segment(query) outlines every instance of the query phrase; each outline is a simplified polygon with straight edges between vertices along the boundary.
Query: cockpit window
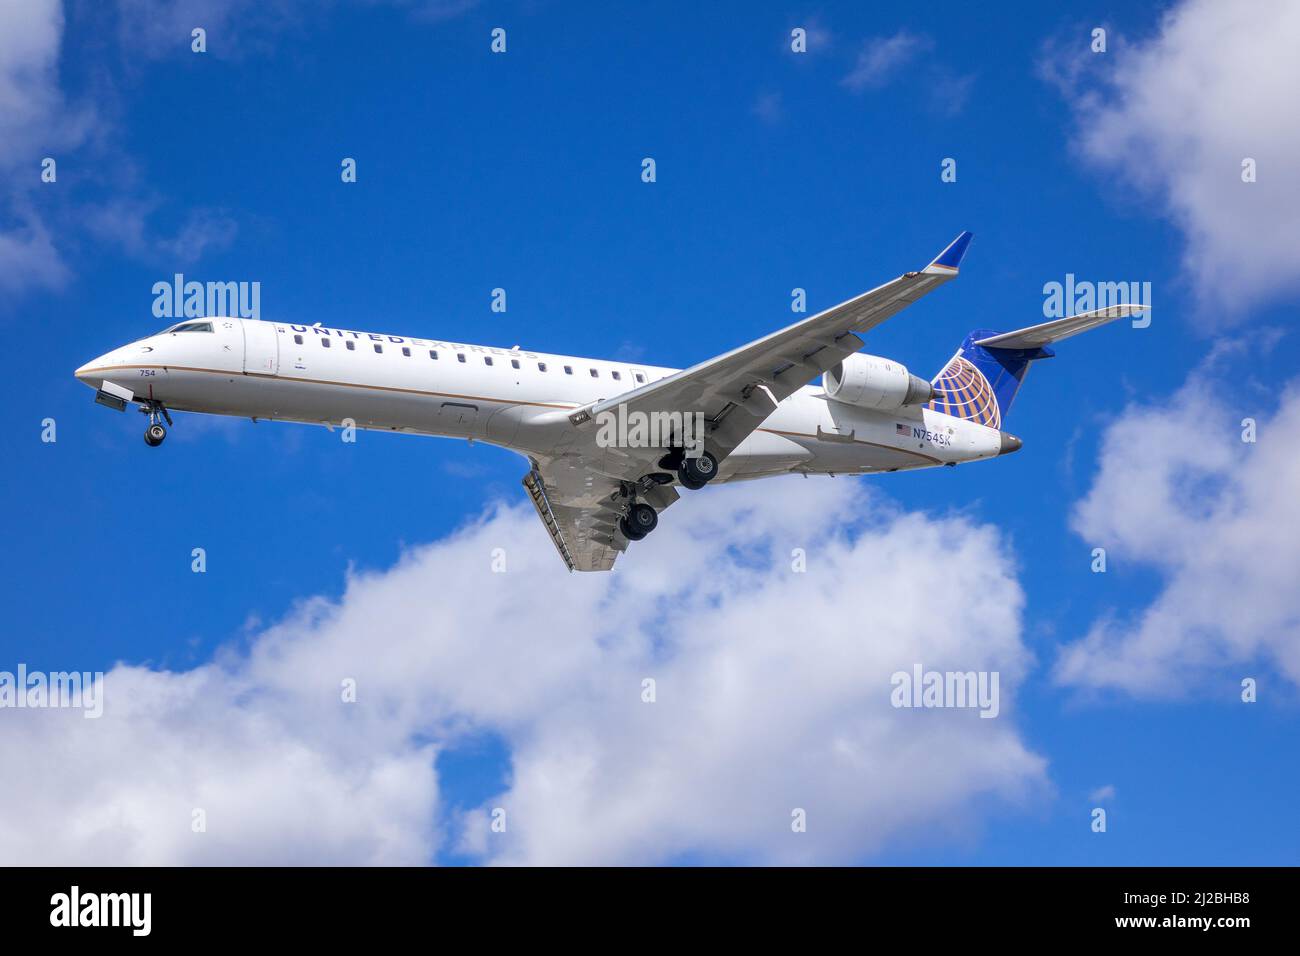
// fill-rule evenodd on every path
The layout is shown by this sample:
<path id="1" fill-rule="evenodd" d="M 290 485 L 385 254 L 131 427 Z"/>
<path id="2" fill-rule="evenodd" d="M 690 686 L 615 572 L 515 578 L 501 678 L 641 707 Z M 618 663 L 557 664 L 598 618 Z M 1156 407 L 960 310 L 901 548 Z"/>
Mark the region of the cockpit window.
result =
<path id="1" fill-rule="evenodd" d="M 162 335 L 171 333 L 186 332 L 213 332 L 213 324 L 209 321 L 188 321 L 165 328 L 154 335 Z"/>

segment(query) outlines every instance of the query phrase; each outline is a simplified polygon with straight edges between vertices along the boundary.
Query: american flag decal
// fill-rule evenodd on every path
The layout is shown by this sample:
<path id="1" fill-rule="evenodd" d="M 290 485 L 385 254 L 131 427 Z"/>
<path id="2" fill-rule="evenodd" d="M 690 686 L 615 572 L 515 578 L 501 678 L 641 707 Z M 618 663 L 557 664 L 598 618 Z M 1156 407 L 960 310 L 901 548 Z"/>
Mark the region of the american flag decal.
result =
<path id="1" fill-rule="evenodd" d="M 911 427 L 904 424 L 896 424 L 896 434 L 903 436 L 911 436 Z"/>

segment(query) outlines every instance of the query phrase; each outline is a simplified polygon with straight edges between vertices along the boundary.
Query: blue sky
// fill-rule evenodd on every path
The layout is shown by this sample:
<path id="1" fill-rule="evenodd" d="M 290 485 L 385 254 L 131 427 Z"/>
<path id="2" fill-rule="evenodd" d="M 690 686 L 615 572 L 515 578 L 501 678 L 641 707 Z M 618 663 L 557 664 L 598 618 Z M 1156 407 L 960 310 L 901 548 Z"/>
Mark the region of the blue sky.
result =
<path id="1" fill-rule="evenodd" d="M 108 671 L 119 662 L 178 674 L 240 651 L 312 596 L 341 600 L 350 572 L 385 573 L 409 547 L 443 539 L 497 506 L 522 501 L 520 458 L 489 446 L 374 434 L 347 448 L 325 429 L 179 417 L 163 450 L 143 446 L 140 415 L 112 415 L 70 373 L 89 358 L 165 324 L 151 315 L 153 283 L 172 277 L 261 282 L 262 317 L 683 367 L 787 324 L 791 288 L 805 287 L 813 312 L 924 264 L 963 228 L 976 234 L 959 279 L 873 332 L 867 346 L 929 378 L 973 327 L 1013 328 L 1042 321 L 1043 283 L 1065 278 L 1152 283 L 1151 327 L 1112 326 L 1060 345 L 1057 359 L 1033 370 L 1009 420 L 1025 449 L 996 463 L 863 480 L 885 508 L 994 527 L 1025 598 L 1020 628 L 1031 662 L 1011 715 L 1023 744 L 1046 760 L 1045 783 L 1018 801 L 984 794 L 852 854 L 855 862 L 947 864 L 1287 864 L 1296 862 L 1296 683 L 1260 645 L 1208 659 L 1175 694 L 1053 680 L 1060 648 L 1083 639 L 1101 619 L 1140 615 L 1169 585 L 1170 568 L 1114 549 L 1107 574 L 1089 573 L 1091 541 L 1071 518 L 1100 479 L 1103 438 L 1132 408 L 1173 409 L 1186 382 L 1217 397 L 1226 422 L 1180 432 L 1183 443 L 1236 441 L 1236 419 L 1278 417 L 1289 378 L 1295 273 L 1223 310 L 1188 263 L 1196 228 L 1161 171 L 1168 155 L 1139 137 L 1110 153 L 1088 146 L 1088 89 L 1117 102 L 1106 71 L 1161 42 L 1166 4 L 1001 5 L 719 4 L 659 7 L 542 3 L 356 4 L 189 7 L 154 31 L 135 28 L 151 5 L 71 4 L 64 13 L 50 100 L 14 141 L 7 166 L 37 181 L 41 156 L 58 157 L 58 183 L 13 189 L 0 206 L 0 232 L 49 232 L 51 273 L 8 263 L 0 321 L 23 358 L 10 366 L 3 488 L 9 509 L 0 666 Z M 471 809 L 503 788 L 511 777 L 510 733 L 487 722 L 454 736 L 436 758 L 442 804 Z M 845 80 L 874 42 L 910 37 L 909 51 L 858 90 Z M 939 565 L 930 584 L 935 625 L 962 618 L 970 595 L 951 592 Z M 1111 51 L 1056 83 L 1043 65 L 1087 59 L 1091 29 L 1107 26 Z M 763 860 L 757 850 L 679 847 L 669 859 L 688 862 Z M 208 53 L 189 52 L 189 26 L 208 24 Z M 444 843 L 432 859 L 472 863 L 480 856 Z M 1261 702 L 1242 705 L 1238 682 L 1258 677 Z M 1107 806 L 1110 831 L 1090 833 L 1088 810 Z M 790 53 L 789 31 L 810 29 L 809 53 Z M 489 30 L 507 28 L 508 53 L 489 53 Z M 207 549 L 208 573 L 190 573 L 191 548 Z M 357 159 L 358 182 L 340 183 L 341 158 Z M 508 290 L 508 312 L 489 311 L 492 288 Z M 39 441 L 42 419 L 56 419 L 58 442 Z M 957 159 L 957 182 L 940 182 L 943 158 Z M 640 181 L 645 156 L 656 159 L 657 183 Z M 873 611 L 843 625 L 846 642 Z M 1299 157 L 1270 155 L 1273 174 Z M 637 574 L 634 552 L 616 573 Z"/>

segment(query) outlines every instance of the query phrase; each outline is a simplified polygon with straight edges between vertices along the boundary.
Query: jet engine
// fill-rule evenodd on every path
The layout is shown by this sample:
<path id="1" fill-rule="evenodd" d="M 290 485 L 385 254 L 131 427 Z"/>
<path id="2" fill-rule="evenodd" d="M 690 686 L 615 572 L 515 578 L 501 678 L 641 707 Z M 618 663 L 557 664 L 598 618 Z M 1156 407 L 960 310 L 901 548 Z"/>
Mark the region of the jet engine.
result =
<path id="1" fill-rule="evenodd" d="M 823 387 L 828 397 L 835 401 L 863 408 L 886 411 L 930 401 L 936 393 L 931 384 L 912 374 L 900 363 L 864 353 L 855 353 L 823 374 Z"/>

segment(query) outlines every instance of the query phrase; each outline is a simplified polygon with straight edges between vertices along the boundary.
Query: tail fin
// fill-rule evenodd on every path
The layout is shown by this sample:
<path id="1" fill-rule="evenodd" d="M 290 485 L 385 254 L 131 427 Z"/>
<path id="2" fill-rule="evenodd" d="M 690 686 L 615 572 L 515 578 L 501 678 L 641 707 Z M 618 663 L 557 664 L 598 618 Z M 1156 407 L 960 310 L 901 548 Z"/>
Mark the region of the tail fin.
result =
<path id="1" fill-rule="evenodd" d="M 1008 349 L 978 345 L 977 340 L 996 334 L 989 330 L 976 330 L 967 335 L 960 348 L 932 381 L 936 394 L 927 407 L 937 411 L 999 430 L 1024 378 L 1031 360 L 1051 357 L 1054 353 L 1048 348 Z"/>
<path id="2" fill-rule="evenodd" d="M 1001 429 L 1031 362 L 1052 357 L 1055 353 L 1047 345 L 1114 320 L 1146 310 L 1147 306 L 1133 304 L 1114 306 L 1005 333 L 982 329 L 969 333 L 956 353 L 932 381 L 936 394 L 927 407 L 946 414 Z"/>

